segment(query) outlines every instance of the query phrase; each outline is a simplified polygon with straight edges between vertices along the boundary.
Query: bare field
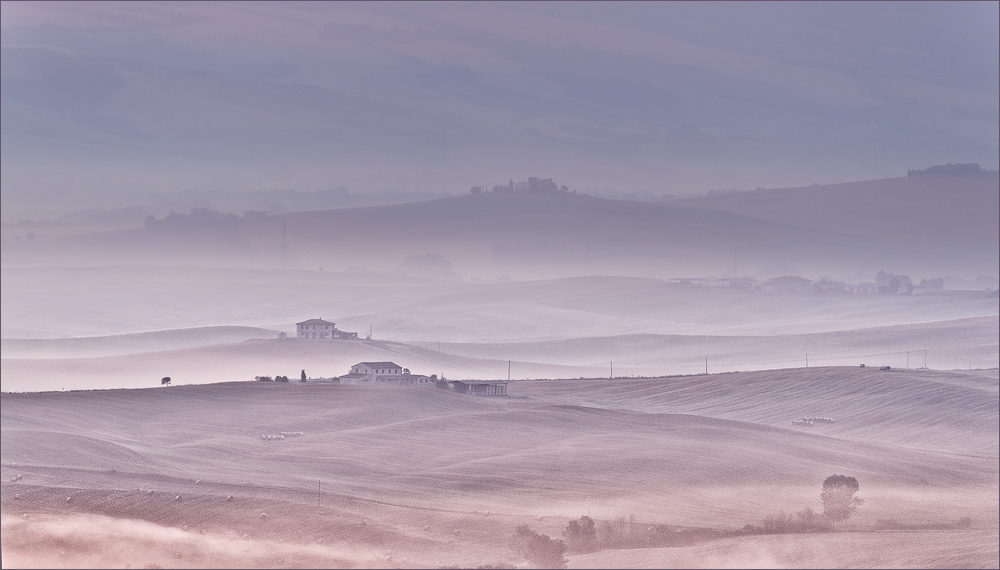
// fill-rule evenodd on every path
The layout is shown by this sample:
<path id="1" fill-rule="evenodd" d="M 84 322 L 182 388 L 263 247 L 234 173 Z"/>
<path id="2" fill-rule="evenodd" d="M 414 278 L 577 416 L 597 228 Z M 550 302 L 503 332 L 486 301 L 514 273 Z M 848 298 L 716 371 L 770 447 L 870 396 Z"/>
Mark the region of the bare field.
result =
<path id="1" fill-rule="evenodd" d="M 475 398 L 430 388 L 235 383 L 125 390 L 3 394 L 2 494 L 4 566 L 161 566 L 414 567 L 524 562 L 508 540 L 519 523 L 557 537 L 570 519 L 588 514 L 599 521 L 627 520 L 641 532 L 653 525 L 734 530 L 774 512 L 818 508 L 822 478 L 835 472 L 857 476 L 866 503 L 838 533 L 794 536 L 736 536 L 674 549 L 645 548 L 572 555 L 570 567 L 621 566 L 996 566 L 998 398 L 997 372 L 880 371 L 832 367 L 645 380 L 514 382 L 507 398 Z M 803 427 L 790 424 L 799 415 L 833 415 L 835 423 Z M 302 430 L 305 436 L 262 442 L 260 434 Z M 885 520 L 914 525 L 911 530 L 884 532 Z M 965 516 L 972 522 L 966 530 L 941 531 Z"/>
<path id="2" fill-rule="evenodd" d="M 784 535 L 722 540 L 690 547 L 638 549 L 626 551 L 611 551 L 571 557 L 569 568 L 601 568 L 618 567 L 641 568 L 988 568 L 997 566 L 998 548 L 989 544 L 999 541 L 996 530 L 963 532 L 946 531 L 847 533 L 816 535 Z"/>

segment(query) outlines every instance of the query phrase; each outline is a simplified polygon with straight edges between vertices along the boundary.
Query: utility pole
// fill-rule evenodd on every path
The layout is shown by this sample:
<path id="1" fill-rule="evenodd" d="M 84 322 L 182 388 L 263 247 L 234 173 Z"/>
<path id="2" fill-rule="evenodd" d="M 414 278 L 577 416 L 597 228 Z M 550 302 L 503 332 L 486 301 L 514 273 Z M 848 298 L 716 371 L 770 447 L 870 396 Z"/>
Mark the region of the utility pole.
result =
<path id="1" fill-rule="evenodd" d="M 805 358 L 805 367 L 808 368 L 808 353 L 806 353 Z"/>
<path id="2" fill-rule="evenodd" d="M 708 372 L 708 359 L 706 356 L 705 361 L 705 373 L 707 376 Z"/>
<path id="3" fill-rule="evenodd" d="M 511 362 L 509 359 L 508 364 L 508 374 L 507 378 L 508 382 L 510 381 L 511 369 Z"/>
<path id="4" fill-rule="evenodd" d="M 613 361 L 610 362 L 611 370 L 611 374 L 610 379 L 613 380 Z"/>
<path id="5" fill-rule="evenodd" d="M 321 488 L 321 480 L 317 479 L 317 506 L 320 506 Z"/>
<path id="6" fill-rule="evenodd" d="M 927 351 L 928 350 L 924 349 L 924 369 L 928 368 L 927 367 Z"/>
<path id="7" fill-rule="evenodd" d="M 909 369 L 909 363 L 910 351 L 907 351 L 907 361 L 906 368 Z"/>

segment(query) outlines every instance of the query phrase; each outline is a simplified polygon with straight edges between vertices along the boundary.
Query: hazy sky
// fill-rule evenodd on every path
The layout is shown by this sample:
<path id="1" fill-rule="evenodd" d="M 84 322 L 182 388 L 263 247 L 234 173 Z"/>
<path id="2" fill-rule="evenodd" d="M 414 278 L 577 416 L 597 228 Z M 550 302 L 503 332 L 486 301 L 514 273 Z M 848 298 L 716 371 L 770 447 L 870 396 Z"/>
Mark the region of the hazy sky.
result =
<path id="1" fill-rule="evenodd" d="M 950 162 L 975 162 L 996 169 L 1000 132 L 1000 13 L 997 2 L 561 3 L 56 3 L 2 2 L 2 177 L 4 218 L 85 207 L 130 205 L 141 194 L 189 189 L 236 191 L 281 189 L 318 190 L 344 186 L 355 192 L 389 189 L 464 192 L 472 185 L 543 175 L 580 191 L 698 192 L 713 189 L 789 186 L 905 175 L 906 169 Z"/>

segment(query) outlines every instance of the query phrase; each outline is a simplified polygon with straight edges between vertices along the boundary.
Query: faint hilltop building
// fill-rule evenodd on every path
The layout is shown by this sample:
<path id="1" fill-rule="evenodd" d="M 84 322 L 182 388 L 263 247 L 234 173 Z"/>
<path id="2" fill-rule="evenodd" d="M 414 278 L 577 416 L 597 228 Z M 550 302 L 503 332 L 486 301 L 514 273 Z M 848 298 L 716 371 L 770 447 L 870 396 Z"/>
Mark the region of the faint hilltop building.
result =
<path id="1" fill-rule="evenodd" d="M 355 340 L 359 337 L 356 332 L 350 332 L 342 331 L 336 328 L 334 323 L 325 321 L 320 318 L 307 320 L 296 324 L 297 330 L 297 338 L 302 339 L 328 339 Z"/>
<path id="2" fill-rule="evenodd" d="M 245 211 L 243 214 L 243 219 L 249 221 L 261 221 L 266 219 L 271 212 L 263 211 Z"/>
<path id="3" fill-rule="evenodd" d="M 794 276 L 783 276 L 764 281 L 760 286 L 761 291 L 786 293 L 797 292 L 808 292 L 811 288 L 813 282 L 805 278 Z"/>
<path id="4" fill-rule="evenodd" d="M 706 287 L 708 284 L 708 279 L 702 278 L 672 278 L 667 281 L 667 286 L 671 288 L 691 288 Z"/>
<path id="5" fill-rule="evenodd" d="M 509 185 L 513 192 L 531 194 L 554 194 L 562 192 L 565 193 L 570 189 L 564 185 L 560 188 L 551 178 L 545 179 L 541 179 L 537 177 L 529 177 L 528 182 L 521 182 L 514 184 L 512 180 Z"/>
<path id="6" fill-rule="evenodd" d="M 818 282 L 814 283 L 813 288 L 814 291 L 820 293 L 844 293 L 850 291 L 846 283 L 841 281 L 835 281 L 826 279 L 822 279 Z"/>
<path id="7" fill-rule="evenodd" d="M 715 280 L 716 286 L 739 290 L 745 290 L 749 291 L 755 289 L 756 280 L 752 278 L 721 278 Z"/>
<path id="8" fill-rule="evenodd" d="M 351 367 L 350 373 L 339 377 L 340 384 L 351 385 L 419 385 L 427 386 L 433 383 L 429 376 L 411 374 L 409 369 L 403 368 L 392 362 L 361 362 Z"/>
<path id="9" fill-rule="evenodd" d="M 470 193 L 475 194 L 480 194 L 484 191 L 483 190 L 480 186 L 474 186 L 470 189 Z"/>
<path id="10" fill-rule="evenodd" d="M 913 286 L 909 277 L 904 275 L 897 275 L 880 271 L 876 277 L 876 284 L 878 288 L 878 292 L 882 294 L 902 294 L 907 295 L 912 294 Z"/>
<path id="11" fill-rule="evenodd" d="M 874 294 L 879 292 L 877 283 L 857 283 L 859 284 L 852 285 L 848 287 L 848 290 L 853 293 L 860 294 Z"/>
<path id="12" fill-rule="evenodd" d="M 513 193 L 515 190 L 515 185 L 512 178 L 507 185 L 496 185 L 492 188 L 492 192 L 497 193 Z"/>

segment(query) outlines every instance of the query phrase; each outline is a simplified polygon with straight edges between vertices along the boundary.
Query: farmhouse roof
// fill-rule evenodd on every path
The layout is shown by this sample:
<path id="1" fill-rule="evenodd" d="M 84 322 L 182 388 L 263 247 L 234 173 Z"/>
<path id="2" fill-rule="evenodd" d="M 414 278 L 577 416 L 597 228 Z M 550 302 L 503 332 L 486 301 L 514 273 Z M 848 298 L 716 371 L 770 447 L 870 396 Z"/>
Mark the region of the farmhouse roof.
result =
<path id="1" fill-rule="evenodd" d="M 366 362 L 368 361 L 359 363 L 360 364 L 366 365 L 372 368 L 400 368 L 402 367 L 392 362 Z"/>
<path id="2" fill-rule="evenodd" d="M 806 278 L 795 276 L 782 276 L 767 280 L 761 285 L 769 285 L 785 283 L 791 284 L 794 283 L 811 283 L 812 281 Z"/>
<path id="3" fill-rule="evenodd" d="M 334 326 L 335 323 L 330 322 L 320 319 L 311 319 L 301 322 L 295 324 L 297 325 L 327 325 Z"/>

